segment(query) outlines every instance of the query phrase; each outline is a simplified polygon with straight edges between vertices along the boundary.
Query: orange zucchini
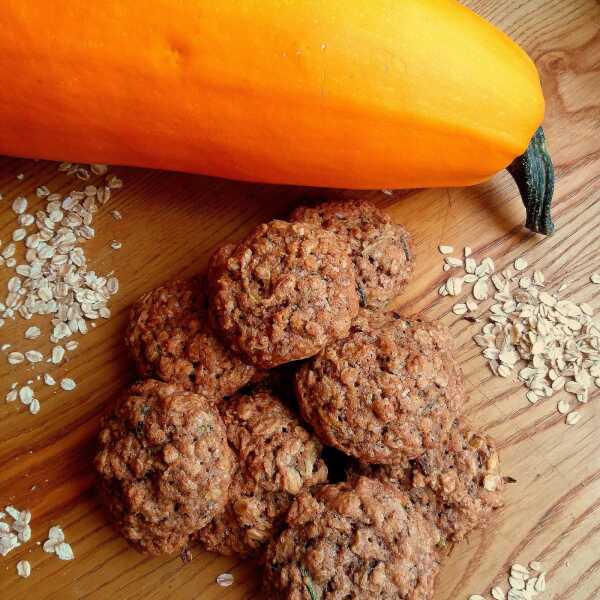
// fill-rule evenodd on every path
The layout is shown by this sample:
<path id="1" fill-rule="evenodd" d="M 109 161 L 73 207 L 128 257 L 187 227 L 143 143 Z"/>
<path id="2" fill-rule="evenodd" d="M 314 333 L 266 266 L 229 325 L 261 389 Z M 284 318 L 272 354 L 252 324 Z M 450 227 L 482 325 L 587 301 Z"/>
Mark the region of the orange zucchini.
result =
<path id="1" fill-rule="evenodd" d="M 527 55 L 505 35 L 454 0 L 107 0 L 99 3 L 80 0 L 3 0 L 0 4 L 0 68 L 3 84 L 0 99 L 0 153 L 29 157 L 144 166 L 180 170 L 252 181 L 355 188 L 462 186 L 482 182 L 523 154 L 543 119 L 544 101 L 536 68 Z M 528 226 L 547 233 L 551 230 L 548 193 L 548 162 L 538 142 L 513 168 L 528 206 Z M 546 167 L 545 177 L 539 175 L 540 160 Z"/>

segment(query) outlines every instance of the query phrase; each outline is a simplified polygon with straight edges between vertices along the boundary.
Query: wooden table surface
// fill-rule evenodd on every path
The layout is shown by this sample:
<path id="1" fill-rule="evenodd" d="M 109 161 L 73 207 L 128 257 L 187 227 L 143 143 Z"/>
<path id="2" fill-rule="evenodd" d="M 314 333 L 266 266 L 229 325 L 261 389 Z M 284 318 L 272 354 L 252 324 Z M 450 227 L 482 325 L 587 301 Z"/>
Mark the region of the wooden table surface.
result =
<path id="1" fill-rule="evenodd" d="M 4 599 L 237 599 L 263 598 L 258 587 L 260 576 L 254 566 L 193 549 L 193 562 L 184 565 L 179 558 L 148 558 L 133 551 L 114 533 L 97 503 L 91 462 L 100 413 L 133 376 L 122 342 L 127 307 L 143 292 L 175 276 L 187 276 L 204 269 L 212 247 L 223 240 L 237 240 L 259 222 L 282 216 L 303 198 L 371 198 L 414 233 L 418 255 L 417 275 L 398 305 L 409 315 L 423 310 L 426 317 L 442 319 L 455 334 L 470 395 L 468 414 L 498 440 L 505 472 L 518 480 L 507 490 L 506 505 L 486 532 L 477 532 L 455 548 L 442 570 L 435 600 L 462 600 L 471 594 L 488 592 L 492 584 L 506 584 L 506 568 L 513 563 L 542 560 L 548 571 L 548 591 L 541 597 L 556 600 L 597 600 L 600 596 L 600 421 L 597 392 L 581 410 L 584 419 L 571 428 L 555 410 L 556 398 L 530 407 L 517 380 L 493 378 L 472 339 L 478 327 L 450 313 L 451 301 L 435 293 L 444 276 L 437 248 L 439 243 L 473 247 L 476 257 L 492 256 L 499 268 L 521 256 L 545 272 L 549 287 L 569 283 L 568 296 L 600 309 L 599 287 L 590 284 L 589 273 L 600 268 L 600 5 L 596 0 L 473 0 L 468 3 L 505 30 L 527 49 L 539 67 L 547 100 L 546 133 L 556 166 L 557 186 L 555 203 L 556 235 L 546 239 L 521 228 L 525 215 L 515 186 L 505 172 L 486 184 L 467 189 L 396 192 L 350 192 L 250 185 L 182 174 L 117 168 L 126 185 L 95 218 L 97 237 L 85 246 L 92 267 L 102 274 L 115 270 L 122 288 L 111 304 L 115 314 L 80 339 L 80 346 L 53 374 L 75 378 L 78 388 L 68 393 L 33 384 L 43 406 L 39 415 L 30 415 L 20 403 L 0 404 L 0 506 L 10 503 L 32 511 L 33 540 L 0 560 L 0 597 Z M 0 203 L 0 238 L 6 243 L 17 224 L 7 202 L 21 192 L 35 199 L 35 186 L 44 183 L 54 191 L 68 192 L 79 182 L 57 172 L 57 164 L 0 158 L 0 190 L 6 199 Z M 21 319 L 0 329 L 0 342 L 49 351 L 47 318 L 26 323 Z M 44 553 L 35 542 L 44 542 L 50 525 L 61 524 L 77 558 L 68 563 Z M 0 356 L 0 393 L 4 394 L 14 380 L 22 384 L 48 367 L 8 366 L 5 356 Z M 33 323 L 41 325 L 46 337 L 26 344 L 22 332 Z M 34 567 L 28 580 L 16 577 L 16 562 L 26 558 Z M 236 577 L 234 585 L 226 589 L 215 585 L 216 575 L 229 571 Z M 2 290 L 11 272 L 5 266 L 0 272 Z M 118 222 L 109 215 L 112 208 L 120 210 L 124 218 Z M 112 250 L 111 240 L 122 240 L 122 250 Z"/>

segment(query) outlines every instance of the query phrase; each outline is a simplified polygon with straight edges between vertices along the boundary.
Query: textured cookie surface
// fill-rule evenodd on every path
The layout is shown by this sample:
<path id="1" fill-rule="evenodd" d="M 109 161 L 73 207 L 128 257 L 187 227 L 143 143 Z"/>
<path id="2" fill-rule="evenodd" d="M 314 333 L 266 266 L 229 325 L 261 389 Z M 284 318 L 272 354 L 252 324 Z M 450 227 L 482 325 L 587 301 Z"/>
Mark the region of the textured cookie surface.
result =
<path id="1" fill-rule="evenodd" d="M 126 343 L 133 357 L 139 374 L 144 377 L 152 377 L 166 382 L 179 384 L 183 388 L 219 399 L 232 394 L 245 385 L 255 375 L 255 368 L 245 363 L 235 354 L 229 350 L 213 332 L 210 326 L 204 281 L 201 277 L 191 279 L 173 281 L 143 295 L 132 308 L 126 336 Z"/>
<path id="2" fill-rule="evenodd" d="M 439 528 L 443 539 L 451 543 L 460 541 L 472 530 L 486 525 L 494 509 L 501 508 L 503 480 L 500 474 L 499 459 L 495 443 L 492 438 L 473 429 L 466 419 L 460 417 L 452 427 L 447 443 L 427 451 L 421 456 L 402 465 L 355 465 L 354 472 L 388 483 L 409 494 L 418 509 L 423 511 Z"/>
<path id="3" fill-rule="evenodd" d="M 333 446 L 363 462 L 380 464 L 401 463 L 407 459 L 416 458 L 426 450 L 444 443 L 453 422 L 464 401 L 464 390 L 462 374 L 454 358 L 449 332 L 439 324 L 406 319 L 390 312 L 385 319 L 378 315 L 372 327 L 365 322 L 345 339 L 334 342 L 300 368 L 296 377 L 297 394 L 302 414 L 325 444 Z"/>
<path id="4" fill-rule="evenodd" d="M 101 495 L 120 532 L 138 549 L 152 554 L 171 553 L 181 550 L 192 533 L 205 525 L 224 510 L 234 465 L 234 457 L 228 446 L 224 425 L 214 406 L 205 398 L 172 385 L 154 380 L 147 380 L 132 386 L 103 419 L 95 465 L 100 477 Z"/>
<path id="5" fill-rule="evenodd" d="M 327 480 L 327 470 L 320 454 L 322 447 L 318 440 L 302 427 L 297 417 L 272 393 L 265 391 L 258 391 L 250 395 L 241 395 L 224 402 L 220 407 L 226 427 L 229 443 L 237 455 L 238 465 L 229 490 L 229 501 L 224 512 L 198 533 L 198 538 L 208 550 L 224 554 L 236 554 L 247 557 L 256 557 L 264 548 L 282 529 L 290 504 L 299 493 Z"/>
<path id="6" fill-rule="evenodd" d="M 346 599 L 359 600 L 427 600 L 432 597 L 435 578 L 439 568 L 439 559 L 436 549 L 438 531 L 414 508 L 407 495 L 386 484 L 363 477 L 352 482 L 323 486 L 312 495 L 308 493 L 300 495 L 293 504 L 288 517 L 288 528 L 269 547 L 266 559 L 265 581 L 266 597 L 272 600 L 334 600 Z"/>
<path id="7" fill-rule="evenodd" d="M 343 337 L 348 333 L 352 319 L 358 312 L 358 298 L 354 268 L 350 258 L 348 245 L 336 235 L 313 225 L 273 221 L 259 226 L 244 240 L 234 248 L 221 249 L 218 256 L 211 261 L 209 275 L 213 316 L 222 336 L 249 363 L 262 368 L 268 368 L 314 355 L 330 341 Z"/>
<path id="8" fill-rule="evenodd" d="M 315 207 L 299 207 L 292 213 L 291 220 L 320 226 L 335 233 L 347 241 L 351 250 L 351 256 L 356 270 L 359 294 L 362 306 L 374 309 L 381 309 L 402 292 L 414 271 L 414 249 L 410 235 L 402 225 L 394 223 L 388 215 L 369 202 L 363 201 L 326 202 Z"/>

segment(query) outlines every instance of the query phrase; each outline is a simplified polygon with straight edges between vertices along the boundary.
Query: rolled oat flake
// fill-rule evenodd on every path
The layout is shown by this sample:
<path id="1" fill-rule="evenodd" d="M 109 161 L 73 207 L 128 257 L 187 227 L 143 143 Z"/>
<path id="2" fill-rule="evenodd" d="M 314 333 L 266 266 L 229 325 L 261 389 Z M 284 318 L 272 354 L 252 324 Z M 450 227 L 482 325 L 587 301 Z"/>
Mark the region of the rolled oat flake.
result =
<path id="1" fill-rule="evenodd" d="M 228 587 L 232 585 L 234 581 L 234 578 L 232 574 L 228 573 L 222 573 L 224 574 L 220 574 L 216 579 L 216 582 L 222 587 Z"/>
<path id="2" fill-rule="evenodd" d="M 68 391 L 74 390 L 76 386 L 76 384 L 74 380 L 70 378 L 65 378 L 61 380 L 60 385 L 63 390 Z"/>
<path id="3" fill-rule="evenodd" d="M 31 566 L 29 562 L 30 561 L 23 560 L 18 562 L 16 567 L 18 575 L 23 578 L 27 578 L 30 576 L 31 572 Z"/>

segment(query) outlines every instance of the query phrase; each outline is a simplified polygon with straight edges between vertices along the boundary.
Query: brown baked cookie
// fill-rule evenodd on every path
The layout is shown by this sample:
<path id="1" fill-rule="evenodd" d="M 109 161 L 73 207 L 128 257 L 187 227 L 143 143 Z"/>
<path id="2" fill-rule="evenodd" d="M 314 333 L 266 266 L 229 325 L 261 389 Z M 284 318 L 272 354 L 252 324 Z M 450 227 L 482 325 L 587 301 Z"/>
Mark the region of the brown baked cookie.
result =
<path id="1" fill-rule="evenodd" d="M 198 533 L 197 537 L 208 550 L 227 555 L 236 554 L 246 557 L 256 557 L 273 538 L 283 529 L 286 515 L 294 497 L 304 490 L 327 480 L 327 469 L 320 455 L 322 447 L 316 438 L 304 429 L 297 418 L 277 397 L 266 391 L 259 391 L 251 395 L 241 395 L 225 402 L 220 406 L 227 431 L 228 440 L 238 457 L 238 467 L 229 490 L 229 501 L 224 512 Z"/>
<path id="2" fill-rule="evenodd" d="M 347 244 L 334 234 L 312 225 L 273 221 L 259 226 L 226 257 L 227 250 L 219 250 L 219 257 L 211 261 L 209 275 L 213 316 L 222 335 L 249 363 L 262 368 L 268 368 L 314 355 L 329 342 L 345 336 L 358 309 L 355 275 Z"/>
<path id="3" fill-rule="evenodd" d="M 100 477 L 101 495 L 119 530 L 126 539 L 139 550 L 153 554 L 174 553 L 184 548 L 190 534 L 204 526 L 224 509 L 234 466 L 234 457 L 228 446 L 224 426 L 218 413 L 206 398 L 156 380 L 147 380 L 133 385 L 103 418 L 95 464 Z"/>
<path id="4" fill-rule="evenodd" d="M 249 382 L 256 372 L 255 368 L 245 363 L 222 343 L 212 331 L 210 326 L 204 280 L 197 277 L 192 279 L 173 281 L 143 295 L 131 309 L 130 319 L 125 339 L 133 357 L 139 374 L 144 377 L 153 377 L 169 383 L 176 383 L 185 389 L 219 399 L 232 394 Z"/>
<path id="5" fill-rule="evenodd" d="M 410 235 L 402 225 L 394 223 L 388 215 L 368 201 L 349 201 L 327 202 L 314 207 L 299 207 L 291 214 L 291 221 L 304 222 L 319 226 L 335 233 L 347 241 L 351 250 L 351 256 L 356 270 L 359 295 L 362 306 L 374 309 L 381 309 L 402 292 L 413 273 L 415 260 L 414 249 Z"/>
<path id="6" fill-rule="evenodd" d="M 400 465 L 372 465 L 356 464 L 350 471 L 389 483 L 409 494 L 416 507 L 423 511 L 440 529 L 442 540 L 452 543 L 461 541 L 472 530 L 486 525 L 493 511 L 503 505 L 502 496 L 503 479 L 500 474 L 498 454 L 494 440 L 490 437 L 474 430 L 466 419 L 460 416 L 455 423 L 445 444 L 428 450 L 420 457 Z"/>
<path id="7" fill-rule="evenodd" d="M 381 321 L 377 326 L 354 329 L 348 338 L 331 344 L 300 368 L 296 377 L 296 391 L 303 416 L 311 424 L 323 443 L 333 446 L 363 462 L 381 464 L 399 463 L 418 456 L 426 450 L 444 443 L 453 422 L 463 403 L 464 393 L 462 374 L 454 358 L 449 332 L 439 324 L 404 318 L 391 312 L 387 322 Z"/>
<path id="8" fill-rule="evenodd" d="M 377 481 L 362 477 L 350 483 L 323 486 L 312 495 L 305 492 L 296 499 L 289 512 L 288 527 L 277 540 L 270 545 L 266 557 L 265 584 L 267 596 L 270 600 L 428 600 L 433 596 L 434 581 L 439 569 L 439 558 L 436 548 L 439 535 L 436 529 L 415 509 L 407 495 L 390 486 Z"/>

